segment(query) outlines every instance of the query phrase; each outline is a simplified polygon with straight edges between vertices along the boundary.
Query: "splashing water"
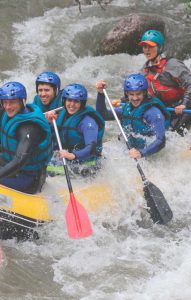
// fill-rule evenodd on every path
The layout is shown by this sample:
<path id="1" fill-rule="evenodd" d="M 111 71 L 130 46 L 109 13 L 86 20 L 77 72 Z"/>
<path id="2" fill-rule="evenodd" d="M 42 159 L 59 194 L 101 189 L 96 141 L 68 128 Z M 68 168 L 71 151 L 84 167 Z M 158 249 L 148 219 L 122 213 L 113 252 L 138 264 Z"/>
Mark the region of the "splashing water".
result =
<path id="1" fill-rule="evenodd" d="M 166 147 L 150 159 L 141 159 L 140 163 L 148 179 L 158 186 L 163 193 L 174 213 L 173 221 L 166 226 L 152 224 L 146 211 L 142 188 L 142 183 L 133 160 L 128 157 L 126 145 L 117 139 L 119 131 L 114 121 L 106 125 L 106 134 L 105 138 L 103 168 L 94 183 L 110 185 L 112 193 L 112 205 L 101 206 L 98 212 L 87 210 L 93 225 L 93 236 L 83 240 L 72 240 L 68 238 L 65 223 L 65 214 L 66 206 L 63 197 L 58 196 L 58 191 L 66 187 L 65 177 L 48 178 L 45 190 L 52 214 L 56 220 L 39 231 L 41 237 L 40 241 L 18 244 L 14 241 L 2 241 L 7 263 L 0 273 L 0 299 L 58 299 L 105 300 L 110 299 L 123 300 L 173 300 L 190 300 L 191 290 L 190 286 L 191 270 L 190 258 L 191 244 L 190 229 L 191 221 L 190 186 L 191 170 L 190 165 L 191 155 L 188 149 L 191 142 L 190 132 L 183 138 L 173 133 L 167 133 Z M 86 85 L 90 94 L 89 101 L 95 106 L 96 95 L 95 84 L 98 79 L 105 79 L 108 83 L 107 91 L 110 97 L 117 98 L 123 94 L 123 80 L 126 73 L 136 72 L 144 63 L 144 55 L 134 56 L 122 54 L 99 56 L 97 47 L 101 37 L 122 17 L 134 11 L 154 13 L 160 11 L 169 22 L 183 14 L 183 7 L 174 5 L 178 1 L 133 1 L 115 0 L 104 13 L 99 7 L 84 6 L 81 16 L 77 7 L 61 8 L 56 7 L 46 11 L 41 15 L 13 24 L 13 51 L 17 58 L 17 66 L 2 73 L 9 80 L 19 80 L 26 85 L 30 103 L 35 93 L 35 79 L 37 74 L 44 70 L 50 69 L 57 72 L 61 77 L 62 85 L 76 81 Z M 88 182 L 72 180 L 74 194 L 82 186 L 86 186 Z M 184 62 L 191 67 L 191 58 Z"/>

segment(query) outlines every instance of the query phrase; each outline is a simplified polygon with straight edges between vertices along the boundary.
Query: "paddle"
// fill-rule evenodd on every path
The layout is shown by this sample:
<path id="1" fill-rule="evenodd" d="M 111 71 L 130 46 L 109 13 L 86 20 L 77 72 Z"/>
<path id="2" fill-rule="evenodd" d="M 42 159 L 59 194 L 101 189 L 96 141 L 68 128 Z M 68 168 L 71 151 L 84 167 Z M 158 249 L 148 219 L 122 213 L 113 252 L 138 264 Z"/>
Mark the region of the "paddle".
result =
<path id="1" fill-rule="evenodd" d="M 137 159 L 135 158 L 137 168 L 141 176 L 144 186 L 143 188 L 144 192 L 144 196 L 147 202 L 147 206 L 149 207 L 149 212 L 153 222 L 161 224 L 165 224 L 171 220 L 173 216 L 173 214 L 164 196 L 158 187 L 157 187 L 152 183 L 148 181 Z M 108 103 L 117 123 L 124 138 L 128 149 L 130 149 L 130 145 L 129 145 L 127 137 L 124 131 L 116 113 L 113 107 L 105 89 L 103 89 L 104 94 L 108 102 Z"/>
<path id="2" fill-rule="evenodd" d="M 191 114 L 191 109 L 183 109 L 183 113 L 186 113 Z M 167 110 L 171 112 L 174 112 L 175 110 L 175 108 L 167 107 Z"/>
<path id="3" fill-rule="evenodd" d="M 83 238 L 92 235 L 92 229 L 91 224 L 89 218 L 85 209 L 76 199 L 74 195 L 71 183 L 68 169 L 65 158 L 63 158 L 63 165 L 67 182 L 68 187 L 70 195 L 70 200 L 68 206 L 66 210 L 66 221 L 69 237 L 74 238 Z M 55 120 L 53 120 L 53 124 L 58 144 L 60 150 L 62 150 L 62 147 L 58 131 L 57 125 Z"/>

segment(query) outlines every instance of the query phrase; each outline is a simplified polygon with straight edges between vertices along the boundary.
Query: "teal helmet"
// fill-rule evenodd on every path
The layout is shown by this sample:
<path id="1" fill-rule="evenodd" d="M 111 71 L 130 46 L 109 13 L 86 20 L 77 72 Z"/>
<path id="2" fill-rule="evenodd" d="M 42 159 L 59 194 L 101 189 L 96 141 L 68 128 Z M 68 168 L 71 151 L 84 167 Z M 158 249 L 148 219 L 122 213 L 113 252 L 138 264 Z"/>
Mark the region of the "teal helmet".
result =
<path id="1" fill-rule="evenodd" d="M 162 52 L 164 48 L 165 39 L 163 34 L 159 31 L 155 30 L 148 30 L 142 35 L 141 42 L 139 44 L 140 46 L 144 46 L 142 45 L 147 44 L 151 46 L 158 46 L 158 54 L 162 53 Z"/>

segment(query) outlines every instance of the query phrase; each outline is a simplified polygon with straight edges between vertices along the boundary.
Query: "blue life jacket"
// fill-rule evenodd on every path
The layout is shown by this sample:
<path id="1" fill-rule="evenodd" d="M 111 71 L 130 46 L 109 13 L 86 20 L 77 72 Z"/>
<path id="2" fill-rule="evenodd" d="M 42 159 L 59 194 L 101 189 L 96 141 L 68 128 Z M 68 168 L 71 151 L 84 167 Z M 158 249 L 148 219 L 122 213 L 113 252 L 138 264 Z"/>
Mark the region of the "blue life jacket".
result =
<path id="1" fill-rule="evenodd" d="M 44 116 L 39 108 L 35 105 L 31 104 L 27 104 L 26 107 L 25 112 L 17 114 L 11 118 L 9 118 L 6 112 L 3 114 L 2 121 L 1 139 L 2 153 L 3 158 L 7 163 L 13 160 L 15 156 L 16 151 L 18 144 L 16 137 L 16 129 L 22 124 L 29 122 L 33 122 L 41 127 L 46 134 L 44 140 L 37 144 L 29 159 L 24 166 L 21 167 L 21 170 L 26 171 L 34 171 L 39 170 L 43 167 L 47 165 L 52 156 L 51 137 L 51 133 L 50 128 Z"/>
<path id="2" fill-rule="evenodd" d="M 133 107 L 131 103 L 132 102 L 127 102 L 123 107 L 122 115 L 122 119 L 121 123 L 127 133 L 129 137 L 129 142 L 131 147 L 134 147 L 140 149 L 144 148 L 146 143 L 146 139 L 139 136 L 153 136 L 154 134 L 153 130 L 150 126 L 144 119 L 144 114 L 147 110 L 153 106 L 158 107 L 165 117 L 165 127 L 168 128 L 170 124 L 170 114 L 167 110 L 164 104 L 157 98 L 150 98 L 150 97 L 146 99 L 137 107 Z"/>
<path id="3" fill-rule="evenodd" d="M 40 108 L 43 113 L 57 108 L 63 106 L 62 103 L 62 91 L 60 91 L 57 95 L 49 104 L 50 105 L 46 105 L 42 104 L 41 100 L 39 96 L 40 95 L 37 95 L 34 97 L 33 104 L 35 104 Z"/>
<path id="4" fill-rule="evenodd" d="M 85 108 L 72 115 L 67 119 L 65 118 L 66 114 L 66 110 L 61 111 L 61 117 L 57 119 L 57 123 L 59 127 L 61 130 L 61 138 L 63 146 L 63 148 L 67 149 L 71 152 L 74 148 L 77 149 L 81 149 L 85 147 L 85 144 L 83 135 L 79 133 L 78 126 L 79 124 L 82 120 L 87 115 L 91 117 L 95 120 L 98 125 L 98 133 L 96 151 L 96 157 L 97 157 L 101 154 L 102 150 L 102 140 L 104 132 L 105 124 L 105 122 L 101 115 L 93 108 L 90 106 L 85 106 Z"/>

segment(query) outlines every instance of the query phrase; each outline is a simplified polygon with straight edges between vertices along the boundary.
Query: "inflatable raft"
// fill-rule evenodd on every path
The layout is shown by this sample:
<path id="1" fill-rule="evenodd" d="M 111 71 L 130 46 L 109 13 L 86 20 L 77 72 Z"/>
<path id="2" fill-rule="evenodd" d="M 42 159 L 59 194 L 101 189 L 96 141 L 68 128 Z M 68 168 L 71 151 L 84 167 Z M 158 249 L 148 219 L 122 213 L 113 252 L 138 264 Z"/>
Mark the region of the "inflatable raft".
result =
<path id="1" fill-rule="evenodd" d="M 8 239 L 17 238 L 17 240 L 33 240 L 39 238 L 38 231 L 39 227 L 50 222 L 54 221 L 49 211 L 49 207 L 48 202 L 46 198 L 42 193 L 33 195 L 20 192 L 1 185 L 0 186 L 0 239 Z M 76 198 L 79 202 L 83 204 L 87 211 L 88 212 L 93 211 L 97 213 L 104 205 L 108 205 L 111 201 L 111 191 L 109 187 L 105 185 L 97 184 L 93 184 L 85 187 L 76 189 L 74 192 Z M 65 188 L 60 191 L 58 191 L 58 195 L 67 206 L 69 199 L 69 193 L 67 188 Z"/>
<path id="2" fill-rule="evenodd" d="M 38 234 L 36 229 L 43 224 L 52 220 L 49 214 L 47 200 L 41 195 L 32 195 L 24 193 L 8 188 L 4 186 L 0 185 L 0 239 L 10 239 L 15 237 L 19 240 L 34 239 L 38 239 Z"/>

